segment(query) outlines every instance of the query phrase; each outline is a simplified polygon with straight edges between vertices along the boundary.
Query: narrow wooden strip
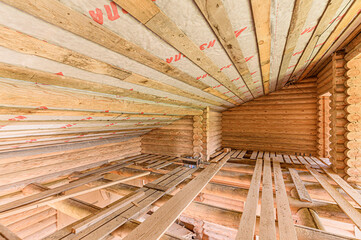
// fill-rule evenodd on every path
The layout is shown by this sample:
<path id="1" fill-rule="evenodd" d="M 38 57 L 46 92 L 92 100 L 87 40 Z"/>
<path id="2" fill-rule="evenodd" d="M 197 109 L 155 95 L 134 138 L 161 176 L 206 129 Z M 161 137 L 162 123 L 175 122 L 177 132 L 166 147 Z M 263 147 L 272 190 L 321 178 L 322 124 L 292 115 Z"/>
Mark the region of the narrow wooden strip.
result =
<path id="1" fill-rule="evenodd" d="M 244 56 L 239 43 L 236 38 L 229 18 L 222 1 L 220 0 L 207 1 L 205 0 L 195 0 L 197 5 L 213 30 L 219 40 L 239 73 L 253 96 L 256 96 L 256 89 L 252 80 L 251 74 L 248 67 Z"/>
<path id="2" fill-rule="evenodd" d="M 292 214 L 290 208 L 284 182 L 280 165 L 278 162 L 273 162 L 274 176 L 275 181 L 276 199 L 277 208 L 278 222 L 279 236 L 280 240 L 297 240 L 297 236 L 296 231 L 294 226 L 294 222 L 292 218 Z"/>
<path id="3" fill-rule="evenodd" d="M 309 171 L 321 185 L 329 194 L 335 201 L 345 214 L 349 216 L 350 218 L 358 228 L 361 228 L 361 213 L 358 212 L 333 186 L 328 182 L 326 178 L 315 170 L 310 167 L 306 165 L 306 167 Z"/>
<path id="4" fill-rule="evenodd" d="M 303 164 L 308 164 L 308 162 L 301 156 L 297 156 L 298 160 Z"/>
<path id="5" fill-rule="evenodd" d="M 264 152 L 263 151 L 259 151 L 259 154 L 258 152 L 257 158 L 263 159 Z"/>
<path id="6" fill-rule="evenodd" d="M 275 152 L 270 152 L 270 156 L 271 158 L 276 156 Z"/>
<path id="7" fill-rule="evenodd" d="M 235 158 L 239 155 L 242 150 L 236 150 L 232 155 L 232 156 L 230 157 Z"/>
<path id="8" fill-rule="evenodd" d="M 105 208 L 100 211 L 96 214 L 82 222 L 72 227 L 72 232 L 77 233 L 78 233 L 91 225 L 108 216 L 126 205 L 145 195 L 144 191 L 140 191 L 138 192 L 132 193 L 122 198 L 115 203 L 115 204 L 108 208 Z"/>
<path id="9" fill-rule="evenodd" d="M 243 94 L 237 88 L 223 72 L 219 71 L 219 67 L 215 64 L 213 62 L 187 35 L 167 16 L 163 12 L 159 10 L 160 11 L 156 14 L 148 21 L 143 24 L 161 38 L 183 54 L 198 66 L 210 75 L 216 80 L 233 93 L 241 99 L 244 98 Z M 142 18 L 143 13 L 139 12 L 137 6 L 132 6 L 128 4 L 126 0 L 115 0 L 116 3 L 127 11 L 138 20 Z M 145 0 L 137 0 L 138 4 L 136 5 L 142 5 L 149 1 Z M 153 2 L 153 7 L 158 8 Z"/>
<path id="10" fill-rule="evenodd" d="M 255 231 L 256 221 L 257 215 L 256 217 L 260 187 L 262 172 L 262 163 L 263 163 L 262 159 L 257 159 L 255 167 L 247 197 L 245 204 L 245 207 L 241 219 L 236 238 L 236 240 L 253 240 Z"/>
<path id="11" fill-rule="evenodd" d="M 330 178 L 336 182 L 360 207 L 361 205 L 361 196 L 359 192 L 357 191 L 349 184 L 337 174 L 328 166 L 319 161 L 314 160 L 316 161 L 316 162 Z"/>
<path id="12" fill-rule="evenodd" d="M 63 192 L 83 185 L 92 181 L 100 180 L 99 179 L 103 177 L 100 175 L 96 175 L 74 181 L 71 183 L 52 189 L 36 194 L 17 200 L 4 205 L 0 206 L 0 213 L 2 213 L 22 206 L 31 203 L 38 201 L 43 199 Z"/>
<path id="13" fill-rule="evenodd" d="M 287 155 L 283 155 L 284 161 L 287 163 L 292 164 L 292 162 L 289 156 Z"/>
<path id="14" fill-rule="evenodd" d="M 264 161 L 263 176 L 262 193 L 260 221 L 260 225 L 259 234 L 260 240 L 272 240 L 276 239 L 275 217 L 274 204 L 273 193 L 272 174 L 271 167 L 271 163 L 269 159 L 265 159 Z"/>
<path id="15" fill-rule="evenodd" d="M 298 173 L 296 169 L 290 168 L 289 167 L 289 171 L 294 184 L 296 189 L 299 196 L 299 199 L 302 201 L 312 202 L 312 199 L 309 194 L 305 186 Z"/>
<path id="16" fill-rule="evenodd" d="M 254 160 L 257 159 L 258 151 L 253 151 L 250 157 L 250 159 Z"/>
<path id="17" fill-rule="evenodd" d="M 284 52 L 284 55 L 282 59 L 282 63 L 280 68 L 279 75 L 277 82 L 277 89 L 283 88 L 282 81 L 286 77 L 286 73 L 288 69 L 290 62 L 298 41 L 301 35 L 305 23 L 307 19 L 314 0 L 296 0 L 295 3 L 293 12 L 291 22 Z"/>
<path id="18" fill-rule="evenodd" d="M 271 21 L 270 23 L 271 0 L 251 0 L 252 10 L 257 39 L 258 48 L 262 74 L 262 78 L 264 93 L 265 95 L 269 94 L 270 65 L 271 43 Z"/>
<path id="19" fill-rule="evenodd" d="M 246 153 L 248 151 L 246 150 L 242 150 L 242 151 L 237 157 L 238 159 L 242 159 Z"/>
<path id="20" fill-rule="evenodd" d="M 293 163 L 296 164 L 300 164 L 300 163 L 296 156 L 294 155 L 290 155 L 290 157 Z"/>
<path id="21" fill-rule="evenodd" d="M 207 184 L 230 158 L 232 153 L 228 153 L 222 160 L 217 163 L 212 163 L 190 182 L 179 192 L 174 196 L 159 209 L 153 214 L 149 217 L 140 225 L 124 238 L 124 240 L 155 240 L 162 236 L 165 232 L 170 226 L 180 215 L 185 209 L 202 190 Z"/>
<path id="22" fill-rule="evenodd" d="M 83 190 L 72 193 L 67 194 L 56 197 L 50 198 L 52 199 L 47 199 L 37 202 L 25 205 L 21 207 L 16 208 L 12 210 L 1 213 L 0 216 L 3 217 L 18 213 L 24 211 L 36 208 L 57 202 L 77 196 L 85 194 L 89 192 L 95 191 L 121 183 L 138 178 L 144 176 L 148 175 L 151 173 L 149 172 L 145 172 L 133 176 L 127 177 L 102 185 Z"/>

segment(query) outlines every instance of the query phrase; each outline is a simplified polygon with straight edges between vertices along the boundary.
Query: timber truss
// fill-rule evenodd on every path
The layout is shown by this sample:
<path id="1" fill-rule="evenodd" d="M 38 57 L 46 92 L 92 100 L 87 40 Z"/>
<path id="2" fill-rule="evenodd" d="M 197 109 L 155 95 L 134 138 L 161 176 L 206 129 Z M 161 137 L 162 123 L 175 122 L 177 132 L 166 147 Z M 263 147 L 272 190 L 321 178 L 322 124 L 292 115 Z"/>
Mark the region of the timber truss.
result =
<path id="1" fill-rule="evenodd" d="M 5 195 L 0 197 L 0 240 L 32 239 L 19 228 L 19 223 L 24 220 L 15 217 L 48 206 L 61 211 L 67 208 L 78 216 L 77 221 L 52 233 L 43 239 L 52 240 L 78 240 L 111 239 L 116 235 L 126 240 L 177 239 L 218 239 L 211 234 L 217 230 L 223 234 L 222 239 L 255 239 L 255 235 L 262 239 L 357 239 L 356 229 L 361 229 L 361 196 L 359 191 L 341 178 L 330 168 L 328 159 L 312 157 L 287 155 L 271 152 L 223 149 L 212 155 L 210 162 L 200 162 L 194 159 L 146 154 L 130 157 L 96 168 L 80 172 L 75 172 L 68 176 L 45 183 L 33 183 L 25 187 L 22 192 L 12 193 L 7 203 Z M 97 190 L 107 191 L 119 195 L 119 199 L 102 208 L 79 200 L 75 197 Z M 192 236 L 178 236 L 169 229 L 176 222 L 194 226 Z M 133 185 L 128 181 L 141 178 L 143 182 L 141 187 Z M 344 226 L 354 227 L 356 232 L 345 230 L 335 233 Z M 195 226 L 201 222 L 201 226 Z"/>

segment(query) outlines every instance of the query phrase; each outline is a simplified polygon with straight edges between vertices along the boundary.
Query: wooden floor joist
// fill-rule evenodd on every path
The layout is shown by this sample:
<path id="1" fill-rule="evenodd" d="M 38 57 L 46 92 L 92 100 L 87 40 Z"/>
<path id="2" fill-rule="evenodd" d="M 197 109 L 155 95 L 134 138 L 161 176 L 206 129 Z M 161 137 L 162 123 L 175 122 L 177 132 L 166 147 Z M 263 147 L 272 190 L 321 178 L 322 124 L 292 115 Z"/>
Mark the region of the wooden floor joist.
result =
<path id="1" fill-rule="evenodd" d="M 224 158 L 217 163 L 212 163 L 208 166 L 195 178 L 190 182 L 178 193 L 159 209 L 147 219 L 126 237 L 125 240 L 152 240 L 159 239 L 170 226 L 180 215 L 184 210 L 192 201 L 202 190 L 206 185 L 230 158 L 231 154 L 232 153 L 228 153 Z"/>

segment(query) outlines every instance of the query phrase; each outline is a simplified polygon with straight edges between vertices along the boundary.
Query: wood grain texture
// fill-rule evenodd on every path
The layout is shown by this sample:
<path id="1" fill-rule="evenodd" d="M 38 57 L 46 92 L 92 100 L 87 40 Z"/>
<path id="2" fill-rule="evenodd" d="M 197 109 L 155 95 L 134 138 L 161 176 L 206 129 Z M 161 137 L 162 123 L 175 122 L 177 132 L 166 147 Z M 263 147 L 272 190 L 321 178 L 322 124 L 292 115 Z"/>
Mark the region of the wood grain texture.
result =
<path id="1" fill-rule="evenodd" d="M 239 73 L 246 84 L 252 95 L 256 95 L 256 90 L 248 67 L 243 54 L 240 46 L 237 40 L 229 18 L 222 1 L 220 0 L 211 1 L 201 0 L 194 0 L 197 5 L 224 48 Z"/>
<path id="2" fill-rule="evenodd" d="M 271 42 L 271 25 L 270 18 L 271 4 L 271 0 L 251 0 L 252 9 L 253 17 L 257 38 L 258 49 L 259 53 L 259 57 L 261 66 L 263 87 L 265 95 L 269 94 L 270 66 Z"/>

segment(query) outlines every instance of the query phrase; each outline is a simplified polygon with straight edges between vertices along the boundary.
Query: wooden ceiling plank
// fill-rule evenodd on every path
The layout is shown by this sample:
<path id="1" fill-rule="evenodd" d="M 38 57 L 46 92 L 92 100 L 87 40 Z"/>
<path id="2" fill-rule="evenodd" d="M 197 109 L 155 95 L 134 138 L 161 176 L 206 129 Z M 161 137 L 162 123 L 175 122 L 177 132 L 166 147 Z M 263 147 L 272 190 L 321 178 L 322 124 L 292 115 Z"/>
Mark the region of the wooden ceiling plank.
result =
<path id="1" fill-rule="evenodd" d="M 361 1 L 355 1 L 352 6 L 348 9 L 347 13 L 344 15 L 339 23 L 332 33 L 325 42 L 320 49 L 317 54 L 305 70 L 300 77 L 300 80 L 306 77 L 315 66 L 317 65 L 324 55 L 330 48 L 335 42 L 335 41 L 340 35 L 351 23 L 357 15 L 358 15 L 361 8 Z"/>
<path id="2" fill-rule="evenodd" d="M 209 165 L 198 175 L 191 181 L 179 192 L 169 200 L 165 204 L 149 217 L 140 225 L 124 238 L 124 240 L 155 240 L 160 238 L 166 231 L 171 225 L 189 205 L 208 183 L 217 173 L 231 157 L 231 153 L 228 153 L 224 158 L 217 163 L 212 163 Z"/>
<path id="3" fill-rule="evenodd" d="M 94 96 L 86 94 L 54 89 L 48 86 L 23 84 L 18 82 L 1 80 L 0 82 L 1 88 L 0 100 L 3 105 L 13 105 L 14 103 L 19 106 L 23 106 L 43 108 L 83 109 L 94 110 L 113 111 L 136 112 L 165 114 L 188 115 L 201 115 L 203 111 L 189 108 L 164 106 L 159 104 L 140 103 L 104 97 Z"/>
<path id="4" fill-rule="evenodd" d="M 21 240 L 21 238 L 16 235 L 16 234 L 11 231 L 6 227 L 4 225 L 0 224 L 0 237 L 4 239 L 5 240 Z"/>
<path id="5" fill-rule="evenodd" d="M 265 95 L 269 94 L 270 67 L 271 42 L 271 27 L 270 18 L 271 4 L 271 0 L 251 0 L 252 10 L 254 23 L 256 32 L 258 49 L 262 74 L 262 78 L 264 93 Z"/>
<path id="6" fill-rule="evenodd" d="M 141 22 L 147 27 L 161 38 L 183 54 L 194 63 L 210 75 L 216 80 L 233 93 L 241 99 L 243 100 L 244 96 L 223 72 L 212 61 L 189 37 L 167 16 L 159 9 L 159 12 L 155 14 L 146 22 Z M 148 4 L 149 0 L 137 0 L 137 5 L 128 4 L 128 0 L 115 0 L 114 2 L 116 3 L 132 15 L 132 16 L 141 21 L 145 14 L 139 6 L 144 4 Z M 156 7 L 158 8 L 153 2 L 152 4 Z"/>
<path id="7" fill-rule="evenodd" d="M 183 72 L 159 58 L 153 55 L 144 49 L 124 39 L 120 36 L 99 24 L 95 23 L 92 19 L 78 12 L 73 10 L 56 0 L 26 0 L 22 1 L 2 0 L 1 1 L 20 10 L 28 13 L 34 16 L 61 28 L 98 44 L 113 51 L 128 57 L 138 62 L 185 83 L 223 99 L 234 104 L 239 105 L 237 102 L 216 90 L 205 84 L 191 76 Z M 143 6 L 148 6 L 146 2 Z"/>
<path id="8" fill-rule="evenodd" d="M 288 69 L 289 65 L 291 59 L 297 44 L 298 40 L 301 35 L 302 30 L 305 23 L 314 0 L 296 0 L 294 10 L 293 12 L 290 26 L 283 57 L 277 81 L 277 89 L 283 88 L 281 82 L 284 78 Z"/>
<path id="9" fill-rule="evenodd" d="M 18 52 L 41 57 L 65 64 L 94 73 L 107 75 L 127 82 L 130 82 L 147 87 L 163 91 L 204 102 L 218 106 L 223 106 L 219 102 L 210 100 L 182 90 L 177 88 L 145 77 L 128 71 L 107 63 L 59 46 L 34 38 L 30 36 L 8 28 L 0 26 L 0 30 L 2 33 L 0 37 L 0 45 Z M 166 100 L 161 97 L 157 97 L 163 101 Z"/>
<path id="10" fill-rule="evenodd" d="M 312 34 L 312 35 L 300 57 L 295 68 L 293 70 L 291 76 L 292 76 L 299 73 L 302 69 L 307 62 L 313 53 L 315 47 L 318 42 L 318 40 L 324 32 L 329 26 L 330 23 L 335 16 L 335 15 L 337 11 L 340 7 L 343 1 L 344 0 L 332 0 L 327 6 L 315 29 Z"/>
<path id="11" fill-rule="evenodd" d="M 0 77 L 8 78 L 32 82 L 39 84 L 42 84 L 58 86 L 82 90 L 95 92 L 115 95 L 118 97 L 126 97 L 138 99 L 155 102 L 155 103 L 159 102 L 163 103 L 202 109 L 205 107 L 191 103 L 181 101 L 144 93 L 114 86 L 99 83 L 65 76 L 56 75 L 56 74 L 28 68 L 8 64 L 0 62 Z"/>
<path id="12" fill-rule="evenodd" d="M 225 8 L 221 0 L 210 1 L 202 0 L 193 0 L 197 5 L 201 11 L 203 15 L 208 22 L 217 37 L 227 53 L 239 73 L 253 96 L 257 96 L 256 91 L 250 72 L 243 54 L 239 43 L 237 40 L 229 18 Z"/>

